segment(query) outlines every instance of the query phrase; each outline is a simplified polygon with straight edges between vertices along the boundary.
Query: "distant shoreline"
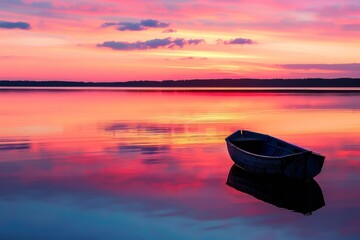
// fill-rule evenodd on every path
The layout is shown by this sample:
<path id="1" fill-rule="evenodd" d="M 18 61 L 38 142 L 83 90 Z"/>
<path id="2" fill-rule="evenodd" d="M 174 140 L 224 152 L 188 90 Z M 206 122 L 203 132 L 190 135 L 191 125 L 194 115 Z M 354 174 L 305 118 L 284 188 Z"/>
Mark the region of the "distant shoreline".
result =
<path id="1" fill-rule="evenodd" d="M 279 90 L 292 90 L 292 88 L 346 88 L 350 90 L 353 88 L 360 88 L 360 78 L 340 78 L 332 79 L 312 78 L 310 79 L 214 79 L 200 80 L 196 79 L 192 80 L 175 80 L 153 81 L 137 81 L 115 82 L 88 82 L 66 81 L 40 81 L 18 80 L 0 80 L 0 87 L 19 87 L 23 88 L 40 87 L 48 87 L 52 88 L 65 87 L 77 88 L 82 87 L 92 88 L 96 87 L 107 88 L 185 88 L 183 89 L 192 88 L 205 88 L 209 89 L 214 88 L 256 88 L 247 90 L 255 90 L 258 88 L 287 88 L 285 89 L 276 89 Z"/>
<path id="2" fill-rule="evenodd" d="M 290 88 L 257 87 L 251 88 L 219 88 L 187 87 L 188 88 L 180 87 L 20 87 L 22 86 L 14 87 L 0 87 L 0 94 L 3 92 L 43 92 L 61 92 L 94 91 L 108 91 L 143 92 L 210 92 L 214 93 L 218 92 L 227 93 L 231 92 L 254 93 L 290 93 L 313 94 L 325 94 L 329 93 L 331 94 L 335 93 L 340 94 L 360 94 L 360 87 L 344 88 L 329 87 L 325 88 L 300 88 L 296 87 Z"/>

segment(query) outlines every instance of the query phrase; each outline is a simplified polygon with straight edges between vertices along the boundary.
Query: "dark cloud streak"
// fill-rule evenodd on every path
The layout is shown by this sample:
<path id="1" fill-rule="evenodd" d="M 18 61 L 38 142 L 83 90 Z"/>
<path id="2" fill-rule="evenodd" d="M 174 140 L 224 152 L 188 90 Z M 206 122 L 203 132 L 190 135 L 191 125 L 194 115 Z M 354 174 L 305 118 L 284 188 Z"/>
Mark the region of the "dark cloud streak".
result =
<path id="1" fill-rule="evenodd" d="M 169 26 L 171 24 L 167 23 L 163 23 L 158 21 L 159 20 L 148 19 L 146 20 L 141 20 L 140 23 L 142 26 L 156 28 L 165 28 Z"/>
<path id="2" fill-rule="evenodd" d="M 16 29 L 29 30 L 31 27 L 29 23 L 25 22 L 14 22 L 4 21 L 0 21 L 0 30 L 1 28 L 4 29 Z"/>
<path id="3" fill-rule="evenodd" d="M 137 23 L 131 22 L 117 22 L 119 23 L 111 22 L 107 22 L 101 25 L 101 27 L 106 28 L 112 26 L 118 26 L 117 29 L 117 30 L 122 31 L 141 31 L 146 30 L 152 28 L 165 28 L 170 26 L 170 24 L 169 23 L 159 22 L 158 20 L 150 19 L 144 19 L 146 20 L 141 20 L 141 21 Z"/>
<path id="4" fill-rule="evenodd" d="M 171 49 L 176 47 L 181 48 L 187 45 L 196 45 L 206 42 L 202 39 L 193 39 L 187 40 L 182 38 L 178 38 L 174 39 L 169 37 L 170 38 L 159 39 L 155 39 L 144 41 L 131 42 L 115 41 L 107 41 L 101 44 L 97 44 L 97 47 L 106 47 L 110 48 L 114 50 L 145 50 L 161 48 L 167 48 Z"/>
<path id="5" fill-rule="evenodd" d="M 218 39 L 217 42 L 218 44 L 233 45 L 240 45 L 251 44 L 255 44 L 256 42 L 250 39 L 244 38 L 237 38 L 233 39 L 227 40 Z"/>

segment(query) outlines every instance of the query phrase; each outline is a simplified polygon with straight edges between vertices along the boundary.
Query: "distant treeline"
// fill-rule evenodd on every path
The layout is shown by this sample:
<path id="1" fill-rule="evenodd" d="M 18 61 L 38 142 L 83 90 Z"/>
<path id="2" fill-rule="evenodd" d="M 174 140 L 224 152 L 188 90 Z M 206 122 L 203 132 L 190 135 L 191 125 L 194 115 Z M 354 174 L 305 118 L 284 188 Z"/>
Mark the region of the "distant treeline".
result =
<path id="1" fill-rule="evenodd" d="M 201 80 L 197 79 L 193 80 L 175 80 L 153 81 L 138 81 L 116 82 L 88 82 L 66 81 L 32 81 L 22 80 L 24 81 L 16 80 L 0 80 L 0 86 L 5 87 L 212 87 L 268 87 L 360 87 L 360 78 L 344 78 L 330 79 L 310 78 L 308 79 L 213 79 Z"/>

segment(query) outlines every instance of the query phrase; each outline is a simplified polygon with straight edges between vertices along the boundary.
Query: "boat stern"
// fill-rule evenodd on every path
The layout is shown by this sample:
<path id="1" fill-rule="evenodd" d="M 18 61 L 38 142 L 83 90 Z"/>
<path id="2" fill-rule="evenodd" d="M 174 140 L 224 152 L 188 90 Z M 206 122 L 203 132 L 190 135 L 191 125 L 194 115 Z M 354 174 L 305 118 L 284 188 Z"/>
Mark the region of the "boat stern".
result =
<path id="1" fill-rule="evenodd" d="M 322 167 L 323 166 L 325 157 L 311 152 L 306 152 L 296 157 L 298 158 L 293 158 L 289 161 L 286 160 L 288 159 L 284 159 L 284 175 L 285 175 L 290 178 L 298 180 L 305 180 L 305 181 L 313 178 L 318 175 L 321 171 Z"/>

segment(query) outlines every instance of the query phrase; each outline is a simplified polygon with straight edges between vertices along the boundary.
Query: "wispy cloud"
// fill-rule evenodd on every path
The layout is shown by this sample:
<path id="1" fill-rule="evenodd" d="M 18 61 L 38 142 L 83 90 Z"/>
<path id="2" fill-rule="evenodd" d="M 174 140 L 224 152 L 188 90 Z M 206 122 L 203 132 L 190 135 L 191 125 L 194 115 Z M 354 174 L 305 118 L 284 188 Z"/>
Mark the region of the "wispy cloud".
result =
<path id="1" fill-rule="evenodd" d="M 338 64 L 334 63 L 332 64 L 285 64 L 273 65 L 274 68 L 279 68 L 280 71 L 289 73 L 291 77 L 302 78 L 306 77 L 307 78 L 348 78 L 346 77 L 355 78 L 359 78 L 360 74 L 360 63 L 342 63 Z"/>
<path id="2" fill-rule="evenodd" d="M 178 59 L 180 60 L 208 60 L 208 58 L 204 57 L 193 57 L 189 56 L 191 57 L 184 57 Z"/>
<path id="3" fill-rule="evenodd" d="M 346 31 L 356 31 L 360 32 L 360 24 L 346 24 L 342 26 L 342 29 Z"/>
<path id="4" fill-rule="evenodd" d="M 54 9 L 55 7 L 52 2 L 44 1 L 38 1 L 30 3 L 31 5 L 32 6 L 37 8 L 50 9 Z"/>
<path id="5" fill-rule="evenodd" d="M 151 19 L 144 19 L 146 20 L 142 20 L 139 22 L 117 22 L 119 23 L 111 22 L 107 22 L 101 25 L 101 27 L 106 28 L 112 26 L 117 26 L 117 30 L 122 31 L 141 31 L 146 30 L 150 28 L 166 28 L 170 26 L 170 24 L 168 23 L 161 22 L 157 20 Z"/>
<path id="6" fill-rule="evenodd" d="M 181 48 L 187 45 L 197 45 L 206 42 L 202 39 L 191 39 L 187 40 L 182 38 L 178 38 L 174 39 L 169 37 L 170 38 L 159 39 L 155 39 L 144 41 L 131 42 L 115 41 L 107 41 L 101 44 L 97 44 L 97 47 L 105 47 L 110 48 L 114 50 L 147 50 L 161 48 L 167 48 L 171 49 L 176 47 Z"/>
<path id="7" fill-rule="evenodd" d="M 353 4 L 349 5 L 345 4 L 346 5 L 332 5 L 324 6 L 323 8 L 319 9 L 318 13 L 320 16 L 332 18 L 336 17 L 353 16 L 357 16 L 360 12 L 360 4 Z"/>
<path id="8" fill-rule="evenodd" d="M 1 0 L 1 4 L 16 5 L 20 5 L 24 4 L 22 0 Z"/>
<path id="9" fill-rule="evenodd" d="M 174 29 L 169 28 L 171 29 L 167 29 L 163 31 L 161 32 L 163 33 L 174 33 L 178 31 Z"/>
<path id="10" fill-rule="evenodd" d="M 360 72 L 360 63 L 350 63 L 346 64 L 287 64 L 279 65 L 280 67 L 288 69 L 309 70 L 321 70 L 340 71 L 345 71 L 356 72 Z"/>
<path id="11" fill-rule="evenodd" d="M 218 44 L 233 45 L 240 45 L 251 44 L 255 44 L 256 42 L 250 39 L 244 38 L 237 38 L 233 39 L 227 40 L 218 39 L 217 42 Z"/>
<path id="12" fill-rule="evenodd" d="M 4 21 L 0 21 L 0 28 L 5 29 L 16 29 L 29 30 L 31 27 L 29 23 L 25 22 L 14 22 Z"/>

